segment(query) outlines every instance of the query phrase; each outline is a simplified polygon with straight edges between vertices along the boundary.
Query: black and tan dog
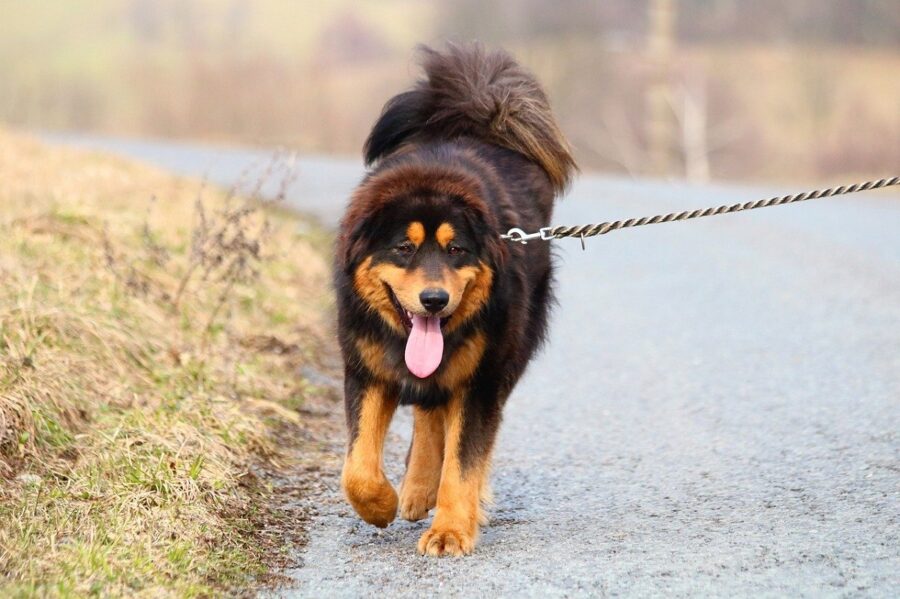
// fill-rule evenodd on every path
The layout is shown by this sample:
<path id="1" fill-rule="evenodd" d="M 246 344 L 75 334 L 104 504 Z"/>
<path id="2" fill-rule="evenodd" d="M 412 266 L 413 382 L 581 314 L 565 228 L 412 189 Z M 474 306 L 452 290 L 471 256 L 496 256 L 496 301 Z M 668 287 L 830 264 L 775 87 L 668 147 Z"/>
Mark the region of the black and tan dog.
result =
<path id="1" fill-rule="evenodd" d="M 350 440 L 341 482 L 348 500 L 365 521 L 384 528 L 399 514 L 407 520 L 421 520 L 436 506 L 433 523 L 418 542 L 419 553 L 438 556 L 468 554 L 473 550 L 484 517 L 481 504 L 490 495 L 488 478 L 491 453 L 504 403 L 544 336 L 553 275 L 547 243 L 511 244 L 499 236 L 513 226 L 532 231 L 549 223 L 555 196 L 566 186 L 575 167 L 568 145 L 553 118 L 545 95 L 535 78 L 504 52 L 487 52 L 478 46 L 450 47 L 444 52 L 423 48 L 425 79 L 388 102 L 365 144 L 365 161 L 374 166 L 354 193 L 341 226 L 335 268 L 339 313 L 339 335 L 345 363 L 345 398 Z M 413 405 L 414 431 L 399 497 L 383 472 L 382 443 L 397 405 Z"/>

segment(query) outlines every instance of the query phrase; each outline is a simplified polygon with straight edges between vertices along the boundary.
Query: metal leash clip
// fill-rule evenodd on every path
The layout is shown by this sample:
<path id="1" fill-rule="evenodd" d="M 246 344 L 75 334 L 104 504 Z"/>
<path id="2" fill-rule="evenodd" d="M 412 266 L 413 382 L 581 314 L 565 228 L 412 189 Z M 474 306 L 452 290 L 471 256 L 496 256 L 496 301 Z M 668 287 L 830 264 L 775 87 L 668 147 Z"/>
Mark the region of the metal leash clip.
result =
<path id="1" fill-rule="evenodd" d="M 551 227 L 543 227 L 538 232 L 532 233 L 527 233 L 520 228 L 512 228 L 505 234 L 500 235 L 501 239 L 508 240 L 521 243 L 525 245 L 531 240 L 540 239 L 545 241 L 549 241 L 556 238 L 551 234 Z"/>

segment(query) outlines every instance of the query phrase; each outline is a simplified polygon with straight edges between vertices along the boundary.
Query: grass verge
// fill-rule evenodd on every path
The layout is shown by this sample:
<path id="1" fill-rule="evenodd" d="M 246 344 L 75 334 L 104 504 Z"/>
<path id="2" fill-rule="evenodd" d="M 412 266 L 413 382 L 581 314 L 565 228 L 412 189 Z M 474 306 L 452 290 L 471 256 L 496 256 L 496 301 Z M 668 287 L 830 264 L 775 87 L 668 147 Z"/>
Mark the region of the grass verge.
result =
<path id="1" fill-rule="evenodd" d="M 300 406 L 324 392 L 299 375 L 303 368 L 315 367 L 327 353 L 327 267 L 320 252 L 323 237 L 301 219 L 253 199 L 244 199 L 122 160 L 55 148 L 0 131 L 0 596 L 53 596 L 110 595 L 195 596 L 244 589 L 284 553 L 285 538 L 264 532 L 278 514 L 271 506 L 272 486 L 255 474 L 258 466 L 279 468 L 291 457 L 289 447 L 301 434 Z"/>

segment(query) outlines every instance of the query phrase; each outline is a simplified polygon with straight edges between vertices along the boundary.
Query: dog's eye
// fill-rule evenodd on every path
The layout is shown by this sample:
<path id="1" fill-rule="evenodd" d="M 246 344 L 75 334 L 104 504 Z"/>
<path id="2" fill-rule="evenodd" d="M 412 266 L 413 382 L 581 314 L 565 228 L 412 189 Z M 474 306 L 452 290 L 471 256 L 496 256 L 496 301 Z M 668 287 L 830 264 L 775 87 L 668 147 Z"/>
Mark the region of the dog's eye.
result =
<path id="1" fill-rule="evenodd" d="M 457 245 L 450 245 L 447 250 L 449 255 L 454 256 L 462 254 L 467 250 Z"/>
<path id="2" fill-rule="evenodd" d="M 409 241 L 405 241 L 394 247 L 394 251 L 400 254 L 405 255 L 410 255 L 415 251 L 416 247 L 413 243 Z"/>

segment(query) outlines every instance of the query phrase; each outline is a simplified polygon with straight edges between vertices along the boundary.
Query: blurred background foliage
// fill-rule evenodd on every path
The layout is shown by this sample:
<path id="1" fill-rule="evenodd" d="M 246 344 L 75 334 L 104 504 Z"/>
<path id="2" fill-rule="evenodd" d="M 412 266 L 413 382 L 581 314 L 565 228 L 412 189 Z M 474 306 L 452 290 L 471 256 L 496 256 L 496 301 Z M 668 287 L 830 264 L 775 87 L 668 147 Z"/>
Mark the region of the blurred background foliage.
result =
<path id="1" fill-rule="evenodd" d="M 508 48 L 536 72 L 545 84 L 584 169 L 705 179 L 822 179 L 889 174 L 900 164 L 900 4 L 895 0 L 387 0 L 302 2 L 291 0 L 0 0 L 0 121 L 19 129 L 69 131 L 263 145 L 285 145 L 305 152 L 355 155 L 384 101 L 416 77 L 413 49 L 417 43 L 475 39 Z"/>

